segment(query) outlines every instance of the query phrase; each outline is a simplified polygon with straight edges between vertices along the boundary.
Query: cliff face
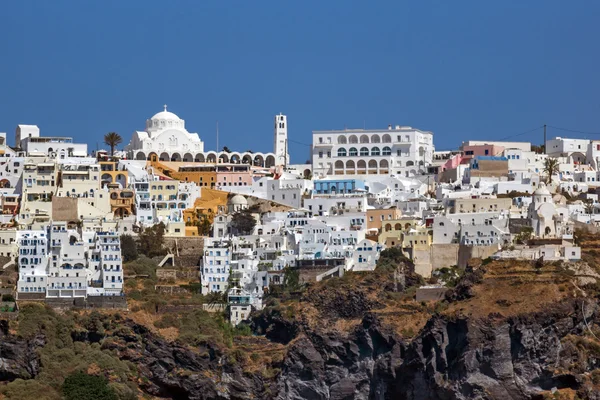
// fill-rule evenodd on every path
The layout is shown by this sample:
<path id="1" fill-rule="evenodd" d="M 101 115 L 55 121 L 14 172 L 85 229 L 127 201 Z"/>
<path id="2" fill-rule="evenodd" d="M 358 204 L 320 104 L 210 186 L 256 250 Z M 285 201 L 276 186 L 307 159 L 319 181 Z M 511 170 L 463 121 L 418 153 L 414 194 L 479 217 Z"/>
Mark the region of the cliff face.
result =
<path id="1" fill-rule="evenodd" d="M 41 377 L 47 367 L 39 350 L 51 348 L 47 343 L 64 343 L 73 340 L 75 350 L 84 343 L 86 347 L 135 366 L 133 378 L 118 374 L 138 391 L 157 398 L 182 400 L 235 399 L 399 400 L 438 399 L 535 399 L 547 398 L 600 400 L 600 337 L 598 303 L 600 286 L 589 283 L 590 271 L 585 272 L 586 287 L 572 270 L 561 265 L 534 266 L 527 263 L 493 263 L 463 276 L 443 302 L 417 304 L 410 289 L 397 291 L 394 275 L 384 271 L 346 277 L 310 287 L 298 297 L 281 298 L 253 317 L 252 329 L 258 337 L 237 337 L 229 349 L 199 340 L 200 345 L 192 346 L 166 340 L 139 323 L 109 314 L 71 320 L 51 314 L 26 313 L 31 320 L 23 326 L 30 335 L 10 335 L 7 323 L 0 323 L 0 383 Z M 99 370 L 109 378 L 112 372 Z"/>
<path id="2" fill-rule="evenodd" d="M 261 322 L 269 326 L 271 337 L 291 340 L 279 374 L 271 378 L 245 373 L 239 365 L 232 364 L 218 349 L 207 347 L 192 349 L 165 340 L 132 321 L 124 321 L 122 328 L 101 339 L 81 332 L 73 333 L 74 341 L 103 342 L 103 348 L 115 352 L 121 360 L 133 362 L 137 366 L 141 391 L 156 397 L 178 399 L 324 399 L 339 400 L 362 399 L 525 399 L 540 398 L 542 392 L 557 389 L 571 389 L 581 398 L 600 399 L 600 395 L 589 374 L 600 365 L 600 347 L 579 340 L 590 333 L 587 327 L 594 325 L 597 317 L 597 303 L 578 299 L 563 302 L 544 312 L 523 316 L 506 318 L 499 315 L 484 319 L 433 317 L 412 341 L 407 342 L 383 326 L 379 318 L 372 313 L 367 313 L 358 326 L 345 336 L 327 329 L 311 329 L 304 325 L 285 323 L 276 314 L 272 325 L 267 315 Z M 4 333 L 0 345 L 0 381 L 35 378 L 41 367 L 36 350 L 46 344 L 43 335 L 27 341 Z"/>
<path id="3" fill-rule="evenodd" d="M 349 337 L 343 339 L 327 332 L 309 332 L 300 335 L 290 348 L 277 384 L 278 399 L 530 399 L 554 388 L 576 390 L 581 398 L 600 398 L 586 376 L 600 361 L 595 355 L 586 361 L 589 366 L 577 372 L 569 371 L 570 366 L 581 362 L 580 355 L 568 345 L 562 344 L 571 335 L 584 335 L 587 330 L 581 311 L 581 302 L 574 301 L 561 304 L 547 312 L 516 318 L 500 317 L 477 320 L 459 318 L 452 320 L 442 317 L 435 317 L 429 321 L 421 333 L 409 344 L 382 329 L 378 320 L 371 314 L 366 315 L 361 324 Z M 587 322 L 591 323 L 596 318 L 596 306 L 590 303 L 585 306 Z"/>

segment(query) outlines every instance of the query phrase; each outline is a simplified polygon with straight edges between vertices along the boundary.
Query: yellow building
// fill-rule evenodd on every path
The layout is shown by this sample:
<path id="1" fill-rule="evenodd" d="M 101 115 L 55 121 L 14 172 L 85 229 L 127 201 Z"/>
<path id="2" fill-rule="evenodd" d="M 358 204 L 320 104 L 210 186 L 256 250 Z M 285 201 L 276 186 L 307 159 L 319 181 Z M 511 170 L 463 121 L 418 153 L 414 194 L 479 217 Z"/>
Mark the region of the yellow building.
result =
<path id="1" fill-rule="evenodd" d="M 183 220 L 186 226 L 186 236 L 198 236 L 197 225 L 205 215 L 211 224 L 213 223 L 214 215 L 220 210 L 226 210 L 228 198 L 230 194 L 227 192 L 205 188 L 203 188 L 200 197 L 196 199 L 193 207 L 183 211 Z"/>
<path id="2" fill-rule="evenodd" d="M 375 230 L 382 231 L 382 226 L 389 221 L 398 219 L 402 217 L 402 213 L 397 207 L 393 206 L 387 209 L 368 209 L 366 213 L 367 223 L 367 231 Z"/>
<path id="3" fill-rule="evenodd" d="M 149 189 L 149 193 L 151 200 L 155 202 L 156 216 L 167 221 L 172 211 L 177 209 L 178 181 L 162 179 L 157 181 L 151 181 Z"/>
<path id="4" fill-rule="evenodd" d="M 217 172 L 215 164 L 192 163 L 186 162 L 168 162 L 152 161 L 150 163 L 155 173 L 157 172 L 170 178 L 185 182 L 193 182 L 204 189 L 205 188 L 214 188 L 217 182 Z"/>
<path id="5" fill-rule="evenodd" d="M 381 231 L 378 238 L 378 243 L 384 244 L 388 247 L 392 247 L 401 245 L 403 236 L 408 233 L 411 229 L 415 229 L 421 225 L 422 221 L 420 218 L 408 217 L 403 217 L 393 220 L 387 220 L 383 222 Z"/>
<path id="6" fill-rule="evenodd" d="M 128 178 L 127 171 L 118 171 L 118 162 L 110 161 L 102 161 L 98 164 L 100 164 L 101 181 L 103 188 L 106 184 L 110 187 L 123 188 L 127 188 L 128 182 Z"/>

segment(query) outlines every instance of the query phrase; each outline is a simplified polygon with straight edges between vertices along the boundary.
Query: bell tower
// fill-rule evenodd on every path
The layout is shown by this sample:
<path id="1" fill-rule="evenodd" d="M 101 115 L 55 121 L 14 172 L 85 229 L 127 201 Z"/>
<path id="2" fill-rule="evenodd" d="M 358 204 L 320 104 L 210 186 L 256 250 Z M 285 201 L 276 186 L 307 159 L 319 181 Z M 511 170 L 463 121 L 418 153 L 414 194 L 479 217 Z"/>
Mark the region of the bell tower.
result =
<path id="1" fill-rule="evenodd" d="M 288 145 L 287 132 L 287 117 L 281 113 L 275 116 L 274 133 L 274 151 L 276 159 L 276 165 L 282 165 L 287 166 L 289 163 Z"/>

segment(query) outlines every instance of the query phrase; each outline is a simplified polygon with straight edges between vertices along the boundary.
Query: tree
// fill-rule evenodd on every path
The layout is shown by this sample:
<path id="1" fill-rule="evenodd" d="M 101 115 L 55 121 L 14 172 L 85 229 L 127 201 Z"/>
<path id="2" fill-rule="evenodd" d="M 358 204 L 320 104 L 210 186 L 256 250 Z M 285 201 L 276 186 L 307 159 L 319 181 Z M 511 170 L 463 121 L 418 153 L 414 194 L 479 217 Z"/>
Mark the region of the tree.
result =
<path id="1" fill-rule="evenodd" d="M 285 290 L 289 292 L 293 292 L 298 291 L 302 289 L 302 285 L 300 281 L 300 275 L 298 269 L 293 269 L 287 266 L 284 271 L 283 284 Z"/>
<path id="2" fill-rule="evenodd" d="M 552 182 L 552 176 L 557 173 L 558 173 L 559 169 L 559 163 L 557 159 L 549 157 L 545 159 L 544 163 L 544 167 L 543 171 L 545 172 L 547 176 L 547 181 L 546 179 L 547 184 Z"/>
<path id="3" fill-rule="evenodd" d="M 109 132 L 111 133 L 107 133 L 104 137 L 104 143 L 109 146 L 110 146 L 111 152 L 111 156 L 113 156 L 115 147 L 122 143 L 122 139 L 120 135 L 118 133 L 114 132 Z"/>
<path id="4" fill-rule="evenodd" d="M 253 231 L 256 225 L 256 221 L 250 213 L 245 211 L 241 211 L 233 214 L 232 219 L 232 227 L 237 230 L 240 234 L 245 235 L 250 235 Z"/>
<path id="5" fill-rule="evenodd" d="M 585 211 L 590 217 L 590 221 L 591 223 L 592 214 L 594 213 L 595 209 L 594 203 L 593 200 L 589 199 L 585 201 Z"/>
<path id="6" fill-rule="evenodd" d="M 541 154 L 545 153 L 545 145 L 541 144 L 543 145 L 532 145 L 530 150 L 537 154 Z"/>
<path id="7" fill-rule="evenodd" d="M 139 252 L 147 256 L 148 257 L 161 256 L 165 254 L 163 247 L 164 243 L 165 226 L 163 222 L 144 229 L 140 232 L 139 237 L 138 248 Z"/>
<path id="8" fill-rule="evenodd" d="M 117 396 L 111 387 L 108 386 L 108 381 L 102 377 L 86 374 L 80 371 L 70 375 L 66 378 L 62 386 L 62 390 L 64 395 L 67 400 L 79 400 L 83 399 L 90 400 L 117 400 Z"/>
<path id="9" fill-rule="evenodd" d="M 515 239 L 518 244 L 525 244 L 530 240 L 532 239 L 533 232 L 533 228 L 531 227 L 524 227 L 520 230 L 519 234 L 516 235 Z"/>
<path id="10" fill-rule="evenodd" d="M 208 236 L 210 233 L 212 226 L 209 219 L 207 215 L 202 215 L 201 220 L 198 221 L 196 225 L 198 230 L 198 234 L 202 236 Z"/>
<path id="11" fill-rule="evenodd" d="M 135 240 L 130 234 L 125 234 L 120 237 L 122 257 L 125 262 L 129 262 L 138 259 L 138 253 L 137 244 Z"/>

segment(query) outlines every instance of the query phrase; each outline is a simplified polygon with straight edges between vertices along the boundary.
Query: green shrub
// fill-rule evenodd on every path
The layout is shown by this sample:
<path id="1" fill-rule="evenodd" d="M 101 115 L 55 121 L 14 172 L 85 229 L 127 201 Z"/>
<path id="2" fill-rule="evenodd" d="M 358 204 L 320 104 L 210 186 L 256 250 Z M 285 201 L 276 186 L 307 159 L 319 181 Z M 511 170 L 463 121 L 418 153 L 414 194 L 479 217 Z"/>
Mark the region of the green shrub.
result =
<path id="1" fill-rule="evenodd" d="M 28 380 L 17 379 L 14 381 L 9 383 L 0 389 L 0 392 L 8 399 L 32 399 L 55 400 L 61 400 L 62 396 L 53 388 L 37 380 L 30 379 Z"/>
<path id="2" fill-rule="evenodd" d="M 62 386 L 63 395 L 65 396 L 66 400 L 80 400 L 84 399 L 89 400 L 118 400 L 115 392 L 112 388 L 108 386 L 108 382 L 105 378 L 86 374 L 82 372 L 76 372 L 66 378 Z"/>
<path id="3" fill-rule="evenodd" d="M 138 259 L 138 250 L 136 242 L 132 235 L 125 234 L 120 236 L 121 250 L 124 262 L 129 262 Z"/>
<path id="4" fill-rule="evenodd" d="M 159 320 L 154 323 L 155 327 L 161 329 L 165 328 L 174 327 L 178 328 L 179 326 L 179 320 L 177 315 L 175 314 L 167 314 L 162 316 L 160 320 Z"/>
<path id="5" fill-rule="evenodd" d="M 5 302 L 14 302 L 15 300 L 14 296 L 11 294 L 3 294 L 2 297 L 2 301 Z"/>

